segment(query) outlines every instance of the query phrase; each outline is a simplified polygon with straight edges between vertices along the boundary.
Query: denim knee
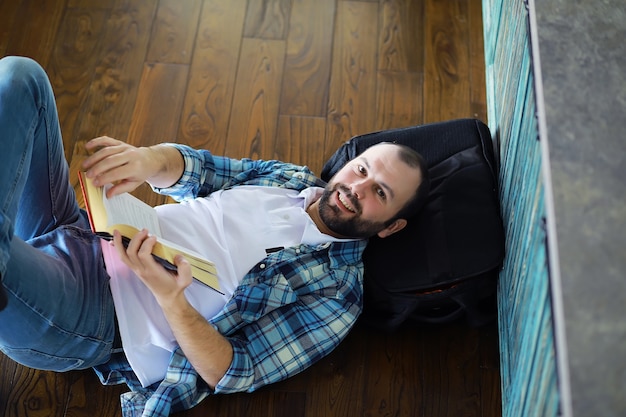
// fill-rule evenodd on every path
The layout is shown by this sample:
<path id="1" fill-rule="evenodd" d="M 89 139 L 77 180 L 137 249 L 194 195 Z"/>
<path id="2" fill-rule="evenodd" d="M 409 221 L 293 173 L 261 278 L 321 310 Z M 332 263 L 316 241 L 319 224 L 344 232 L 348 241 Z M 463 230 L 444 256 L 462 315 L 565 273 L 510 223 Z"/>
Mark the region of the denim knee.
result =
<path id="1" fill-rule="evenodd" d="M 17 95 L 22 98 L 25 95 L 32 95 L 37 102 L 44 103 L 39 99 L 42 91 L 40 87 L 42 84 L 49 84 L 48 76 L 40 64 L 30 58 L 15 56 L 10 56 L 0 59 L 0 103 L 13 103 L 12 96 Z"/>

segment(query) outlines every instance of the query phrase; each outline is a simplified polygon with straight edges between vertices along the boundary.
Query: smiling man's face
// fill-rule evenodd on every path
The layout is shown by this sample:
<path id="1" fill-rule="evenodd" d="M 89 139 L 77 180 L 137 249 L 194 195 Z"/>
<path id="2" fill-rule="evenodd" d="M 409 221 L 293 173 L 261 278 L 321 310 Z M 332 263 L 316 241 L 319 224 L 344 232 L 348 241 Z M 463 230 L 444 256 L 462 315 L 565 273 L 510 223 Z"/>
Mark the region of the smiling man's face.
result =
<path id="1" fill-rule="evenodd" d="M 411 167 L 399 159 L 397 146 L 390 144 L 381 144 L 369 148 L 359 156 L 349 162 L 330 180 L 319 202 L 319 215 L 326 226 L 336 234 L 346 237 L 369 237 L 377 234 L 381 237 L 385 237 L 403 228 L 407 221 L 394 222 L 388 225 L 386 223 L 395 216 L 414 195 L 421 181 L 420 170 Z"/>

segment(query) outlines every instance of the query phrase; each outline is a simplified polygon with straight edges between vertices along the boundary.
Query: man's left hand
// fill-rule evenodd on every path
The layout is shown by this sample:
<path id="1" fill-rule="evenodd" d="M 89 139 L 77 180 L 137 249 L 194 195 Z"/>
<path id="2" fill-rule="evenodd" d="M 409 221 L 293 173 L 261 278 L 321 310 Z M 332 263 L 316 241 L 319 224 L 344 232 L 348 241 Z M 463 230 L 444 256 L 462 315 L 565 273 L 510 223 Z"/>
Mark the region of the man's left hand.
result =
<path id="1" fill-rule="evenodd" d="M 158 238 L 149 234 L 148 230 L 143 230 L 130 241 L 128 247 L 124 247 L 119 231 L 114 231 L 114 244 L 121 259 L 142 281 L 148 287 L 163 308 L 165 303 L 170 304 L 184 296 L 183 292 L 193 281 L 190 264 L 181 256 L 175 257 L 175 263 L 178 272 L 168 271 L 153 258 L 152 252 Z"/>

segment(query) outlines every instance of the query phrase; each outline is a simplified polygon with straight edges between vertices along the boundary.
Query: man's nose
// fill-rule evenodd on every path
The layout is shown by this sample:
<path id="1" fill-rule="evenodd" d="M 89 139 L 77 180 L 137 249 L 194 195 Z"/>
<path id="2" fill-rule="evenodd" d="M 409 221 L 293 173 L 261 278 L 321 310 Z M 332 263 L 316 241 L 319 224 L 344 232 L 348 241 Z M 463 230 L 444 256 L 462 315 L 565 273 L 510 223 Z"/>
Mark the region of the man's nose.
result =
<path id="1" fill-rule="evenodd" d="M 362 179 L 352 183 L 351 188 L 352 193 L 354 194 L 357 199 L 362 199 L 366 196 L 370 181 L 367 179 Z"/>

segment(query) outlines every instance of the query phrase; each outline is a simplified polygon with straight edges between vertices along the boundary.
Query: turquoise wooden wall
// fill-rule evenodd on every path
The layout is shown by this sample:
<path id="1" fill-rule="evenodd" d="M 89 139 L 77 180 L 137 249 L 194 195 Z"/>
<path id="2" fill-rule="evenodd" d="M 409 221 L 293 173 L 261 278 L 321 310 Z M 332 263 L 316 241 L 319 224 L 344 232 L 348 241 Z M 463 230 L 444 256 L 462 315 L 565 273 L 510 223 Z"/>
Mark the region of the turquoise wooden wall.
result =
<path id="1" fill-rule="evenodd" d="M 546 239 L 544 199 L 544 186 L 541 167 L 542 159 L 536 115 L 536 104 L 526 1 L 520 0 L 483 0 L 483 10 L 488 108 L 488 123 L 499 153 L 501 205 L 506 232 L 506 256 L 498 287 L 499 329 L 500 337 L 503 417 L 559 416 L 559 400 Z"/>

